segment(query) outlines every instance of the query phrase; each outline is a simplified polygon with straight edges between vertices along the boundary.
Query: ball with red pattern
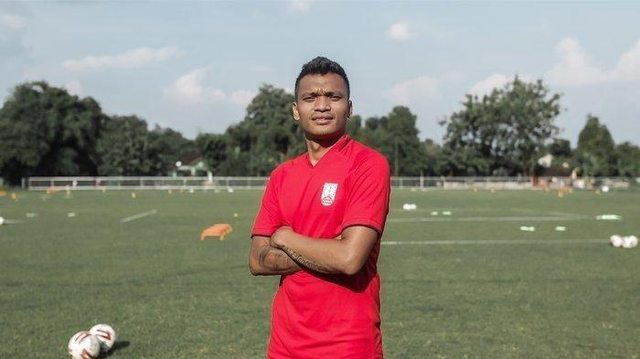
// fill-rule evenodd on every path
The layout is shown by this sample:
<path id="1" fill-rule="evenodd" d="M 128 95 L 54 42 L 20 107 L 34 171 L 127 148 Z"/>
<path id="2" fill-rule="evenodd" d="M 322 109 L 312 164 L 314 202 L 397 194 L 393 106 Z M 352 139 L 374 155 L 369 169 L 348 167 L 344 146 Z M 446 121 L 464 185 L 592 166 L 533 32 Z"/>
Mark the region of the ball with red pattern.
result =
<path id="1" fill-rule="evenodd" d="M 116 338 L 116 333 L 114 329 L 110 325 L 104 324 L 97 324 L 88 331 L 95 336 L 96 336 L 100 343 L 100 346 L 103 351 L 108 352 L 113 346 L 115 342 Z"/>
<path id="2" fill-rule="evenodd" d="M 71 358 L 76 359 L 93 359 L 97 358 L 100 352 L 100 343 L 97 337 L 86 331 L 82 331 L 75 334 L 70 340 L 68 344 L 68 352 Z"/>

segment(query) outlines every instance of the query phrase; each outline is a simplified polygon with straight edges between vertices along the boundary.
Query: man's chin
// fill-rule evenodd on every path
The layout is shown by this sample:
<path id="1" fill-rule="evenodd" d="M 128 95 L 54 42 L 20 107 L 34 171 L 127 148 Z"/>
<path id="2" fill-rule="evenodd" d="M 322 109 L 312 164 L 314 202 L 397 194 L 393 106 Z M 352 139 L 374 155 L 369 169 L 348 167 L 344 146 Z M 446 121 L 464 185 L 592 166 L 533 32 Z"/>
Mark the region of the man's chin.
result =
<path id="1" fill-rule="evenodd" d="M 338 138 L 342 136 L 345 132 L 340 130 L 331 130 L 327 129 L 326 131 L 316 131 L 305 133 L 306 138 L 312 141 L 317 142 L 324 142 L 333 140 Z"/>

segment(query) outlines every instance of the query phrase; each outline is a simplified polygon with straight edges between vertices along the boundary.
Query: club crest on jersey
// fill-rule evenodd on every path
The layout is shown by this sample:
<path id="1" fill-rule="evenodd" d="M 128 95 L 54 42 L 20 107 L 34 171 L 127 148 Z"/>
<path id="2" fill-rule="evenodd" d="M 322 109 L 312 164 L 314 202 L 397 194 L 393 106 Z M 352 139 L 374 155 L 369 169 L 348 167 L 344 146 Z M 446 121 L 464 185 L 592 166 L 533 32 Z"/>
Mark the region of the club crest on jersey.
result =
<path id="1" fill-rule="evenodd" d="M 325 206 L 330 206 L 334 203 L 338 185 L 337 183 L 325 183 L 323 189 L 321 196 L 321 203 Z"/>

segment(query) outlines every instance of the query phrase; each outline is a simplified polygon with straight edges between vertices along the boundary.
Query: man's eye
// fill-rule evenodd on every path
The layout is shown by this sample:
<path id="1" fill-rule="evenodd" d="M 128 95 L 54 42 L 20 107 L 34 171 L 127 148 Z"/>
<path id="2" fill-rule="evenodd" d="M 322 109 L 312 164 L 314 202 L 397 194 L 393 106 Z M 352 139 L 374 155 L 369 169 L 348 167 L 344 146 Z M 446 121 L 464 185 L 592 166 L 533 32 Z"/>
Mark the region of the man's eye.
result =
<path id="1" fill-rule="evenodd" d="M 314 100 L 314 97 L 310 96 L 306 96 L 308 97 L 303 97 L 303 101 L 310 102 Z"/>
<path id="2" fill-rule="evenodd" d="M 331 100 L 336 101 L 338 101 L 342 98 L 339 96 L 333 96 L 332 95 Z"/>

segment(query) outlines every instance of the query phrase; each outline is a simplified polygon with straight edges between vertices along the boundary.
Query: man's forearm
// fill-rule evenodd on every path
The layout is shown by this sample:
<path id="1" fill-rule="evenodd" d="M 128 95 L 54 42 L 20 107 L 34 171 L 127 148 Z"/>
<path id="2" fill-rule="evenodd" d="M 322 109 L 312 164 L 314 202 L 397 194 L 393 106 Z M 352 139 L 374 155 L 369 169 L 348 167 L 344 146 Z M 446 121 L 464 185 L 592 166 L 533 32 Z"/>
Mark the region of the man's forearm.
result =
<path id="1" fill-rule="evenodd" d="M 280 275 L 293 273 L 300 270 L 300 266 L 286 254 L 283 250 L 276 248 L 267 245 L 261 248 L 257 258 L 257 265 L 252 266 L 252 273 L 255 275 Z"/>
<path id="2" fill-rule="evenodd" d="M 320 273 L 330 274 L 345 273 L 341 265 L 346 261 L 342 258 L 345 253 L 339 240 L 333 239 L 326 239 L 312 238 L 301 235 L 291 231 L 285 231 L 278 234 L 277 244 L 272 241 L 273 245 L 281 249 L 292 259 L 299 265 Z"/>
<path id="3" fill-rule="evenodd" d="M 282 249 L 285 253 L 300 265 L 317 272 L 331 274 L 343 274 L 352 275 L 356 273 L 362 268 L 378 238 L 377 231 L 363 226 L 353 226 L 345 229 L 338 238 L 313 238 L 298 234 L 288 227 L 280 227 L 269 240 L 269 244 L 273 247 Z"/>

